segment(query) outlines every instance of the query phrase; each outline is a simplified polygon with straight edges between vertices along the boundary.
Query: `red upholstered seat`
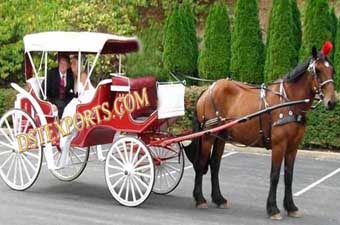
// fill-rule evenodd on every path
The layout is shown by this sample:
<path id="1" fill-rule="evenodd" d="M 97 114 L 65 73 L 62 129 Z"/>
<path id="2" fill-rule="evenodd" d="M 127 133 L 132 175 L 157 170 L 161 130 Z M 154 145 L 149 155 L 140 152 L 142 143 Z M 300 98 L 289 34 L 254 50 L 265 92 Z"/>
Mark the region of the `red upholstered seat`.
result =
<path id="1" fill-rule="evenodd" d="M 112 80 L 112 85 L 119 86 L 129 86 L 129 82 L 130 84 L 130 92 L 133 93 L 136 91 L 138 92 L 139 96 L 142 96 L 143 88 L 146 88 L 146 90 L 149 102 L 149 106 L 146 106 L 139 109 L 135 109 L 131 114 L 133 118 L 142 117 L 147 117 L 153 112 L 157 109 L 157 96 L 156 81 L 155 77 L 151 76 L 143 76 L 145 77 L 141 77 L 132 79 L 128 79 L 125 77 L 113 77 Z"/>

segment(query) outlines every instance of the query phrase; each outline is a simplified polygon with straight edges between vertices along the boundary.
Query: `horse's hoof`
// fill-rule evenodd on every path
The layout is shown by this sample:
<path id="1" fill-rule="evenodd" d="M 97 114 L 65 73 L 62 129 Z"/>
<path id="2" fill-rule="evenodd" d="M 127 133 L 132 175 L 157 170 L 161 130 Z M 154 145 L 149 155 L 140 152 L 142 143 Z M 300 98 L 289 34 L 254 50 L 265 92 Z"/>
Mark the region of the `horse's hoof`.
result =
<path id="1" fill-rule="evenodd" d="M 276 214 L 269 217 L 271 218 L 269 219 L 274 220 L 282 220 L 282 215 L 279 213 Z"/>
<path id="2" fill-rule="evenodd" d="M 203 203 L 198 204 L 195 206 L 199 209 L 207 209 L 208 208 L 208 204 L 205 202 Z"/>
<path id="3" fill-rule="evenodd" d="M 219 205 L 216 207 L 223 209 L 230 209 L 231 207 L 231 206 L 230 202 L 226 202 L 224 203 Z"/>
<path id="4" fill-rule="evenodd" d="M 296 218 L 301 218 L 303 216 L 302 211 L 301 213 L 298 209 L 297 211 L 288 212 L 287 214 L 289 217 Z"/>

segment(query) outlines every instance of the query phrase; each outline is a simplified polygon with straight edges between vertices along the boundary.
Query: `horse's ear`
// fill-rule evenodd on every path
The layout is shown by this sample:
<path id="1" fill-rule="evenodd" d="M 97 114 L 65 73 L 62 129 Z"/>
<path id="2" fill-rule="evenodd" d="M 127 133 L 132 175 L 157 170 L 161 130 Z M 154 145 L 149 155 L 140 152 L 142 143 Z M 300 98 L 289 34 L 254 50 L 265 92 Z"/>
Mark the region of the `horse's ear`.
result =
<path id="1" fill-rule="evenodd" d="M 317 59 L 318 55 L 317 49 L 316 46 L 313 46 L 312 49 L 312 55 L 313 59 Z"/>

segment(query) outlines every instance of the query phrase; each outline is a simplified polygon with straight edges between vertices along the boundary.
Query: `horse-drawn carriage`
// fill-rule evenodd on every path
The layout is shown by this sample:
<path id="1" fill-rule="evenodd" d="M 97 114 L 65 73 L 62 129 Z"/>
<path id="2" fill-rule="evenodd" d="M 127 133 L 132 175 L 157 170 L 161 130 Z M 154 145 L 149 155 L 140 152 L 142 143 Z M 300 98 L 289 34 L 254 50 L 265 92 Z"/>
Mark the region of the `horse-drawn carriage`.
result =
<path id="1" fill-rule="evenodd" d="M 85 68 L 88 74 L 87 83 L 101 55 L 114 54 L 119 55 L 137 51 L 139 47 L 138 39 L 99 33 L 79 32 L 46 32 L 28 35 L 24 37 L 25 55 L 25 78 L 30 87 L 25 89 L 13 83 L 11 85 L 17 92 L 14 108 L 5 113 L 0 120 L 0 174 L 5 183 L 14 190 L 25 190 L 33 185 L 39 175 L 44 154 L 48 168 L 54 176 L 63 181 L 75 180 L 84 171 L 90 155 L 96 155 L 98 160 L 105 161 L 105 179 L 110 192 L 119 203 L 126 206 L 136 206 L 142 204 L 148 197 L 152 191 L 159 194 L 166 194 L 174 190 L 181 180 L 184 169 L 184 158 L 182 141 L 209 136 L 219 138 L 216 134 L 226 129 L 277 109 L 310 102 L 311 98 L 280 102 L 276 101 L 273 106 L 267 106 L 255 112 L 251 109 L 229 119 L 218 117 L 218 123 L 206 129 L 196 130 L 197 132 L 175 137 L 167 132 L 168 126 L 175 121 L 177 117 L 184 115 L 184 87 L 182 82 L 166 83 L 158 83 L 154 77 L 148 76 L 130 79 L 121 73 L 121 57 L 117 71 L 111 74 L 111 78 L 100 81 L 95 89 L 95 94 L 90 102 L 77 105 L 74 117 L 59 118 L 51 103 L 47 101 L 46 90 L 46 78 L 49 62 L 48 53 L 72 54 L 78 56 L 78 83 L 81 69 Z M 60 147 L 60 136 L 70 135 L 70 126 L 77 130 L 67 151 Z M 304 73 L 311 68 L 316 71 L 316 58 L 307 64 Z M 61 157 L 67 157 L 67 164 L 60 165 Z M 204 203 L 204 199 L 198 191 L 200 199 L 195 197 L 198 203 Z M 319 84 L 319 90 L 332 79 Z M 222 204 L 227 201 L 221 197 L 217 204 Z M 273 98 L 282 100 L 276 91 Z M 284 89 L 283 81 L 275 86 L 279 86 Z M 211 99 L 210 88 L 206 95 Z M 207 151 L 209 156 L 211 149 L 209 144 Z M 34 62 L 41 62 L 36 68 Z M 217 120 L 213 117 L 209 122 Z M 316 72 L 313 77 L 318 78 Z"/>
<path id="2" fill-rule="evenodd" d="M 46 96 L 46 79 L 48 68 L 48 54 L 54 52 L 66 54 L 74 54 L 78 56 L 78 79 L 83 66 L 87 68 L 89 78 L 92 73 L 100 55 L 111 54 L 124 54 L 137 51 L 139 47 L 138 39 L 99 33 L 78 32 L 48 32 L 28 35 L 24 37 L 25 55 L 25 77 L 30 85 L 28 91 L 15 84 L 11 85 L 18 93 L 16 97 L 14 108 L 5 113 L 0 120 L 0 169 L 1 177 L 8 186 L 15 190 L 24 190 L 30 187 L 37 179 L 45 156 L 48 167 L 54 176 L 63 181 L 70 181 L 76 179 L 85 169 L 92 148 L 100 160 L 105 160 L 105 178 L 110 191 L 116 200 L 123 205 L 136 206 L 144 202 L 152 191 L 161 194 L 166 194 L 175 189 L 182 177 L 184 166 L 184 157 L 181 145 L 177 144 L 164 147 L 147 145 L 153 140 L 157 140 L 169 135 L 166 131 L 167 126 L 177 117 L 184 114 L 184 88 L 182 84 L 172 83 L 160 83 L 150 76 L 133 79 L 126 78 L 121 72 L 121 59 L 118 70 L 111 74 L 111 79 L 105 79 L 99 82 L 95 90 L 94 96 L 90 102 L 77 105 L 75 124 L 82 124 L 82 128 L 72 140 L 68 155 L 68 164 L 58 169 L 58 164 L 63 152 L 59 144 L 60 126 L 57 122 L 65 123 L 65 119 L 57 118 L 57 114 Z M 35 67 L 33 53 L 41 57 L 39 68 Z M 35 136 L 36 145 L 32 147 L 32 140 L 26 140 L 23 134 L 30 134 L 31 139 Z M 101 146 L 113 143 L 108 150 Z M 43 132 L 32 132 L 41 129 Z M 104 107 L 96 111 L 96 107 Z M 175 92 L 168 96 L 171 90 Z M 90 59 L 94 59 L 91 66 Z M 47 130 L 53 134 L 46 134 Z"/>

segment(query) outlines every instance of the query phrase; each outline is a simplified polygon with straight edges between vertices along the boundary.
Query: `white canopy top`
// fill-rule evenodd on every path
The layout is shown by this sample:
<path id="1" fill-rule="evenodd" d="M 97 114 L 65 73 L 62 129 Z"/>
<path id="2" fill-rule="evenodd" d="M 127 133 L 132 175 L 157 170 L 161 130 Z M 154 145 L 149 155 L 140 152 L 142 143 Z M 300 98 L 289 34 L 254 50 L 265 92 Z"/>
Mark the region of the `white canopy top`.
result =
<path id="1" fill-rule="evenodd" d="M 137 38 L 133 37 L 126 37 L 103 33 L 89 32 L 71 32 L 54 31 L 50 32 L 46 32 L 29 34 L 24 37 L 24 42 L 25 52 L 38 51 L 72 52 L 79 52 L 96 53 L 100 52 L 103 54 L 117 54 L 138 51 L 139 47 L 139 43 Z"/>

